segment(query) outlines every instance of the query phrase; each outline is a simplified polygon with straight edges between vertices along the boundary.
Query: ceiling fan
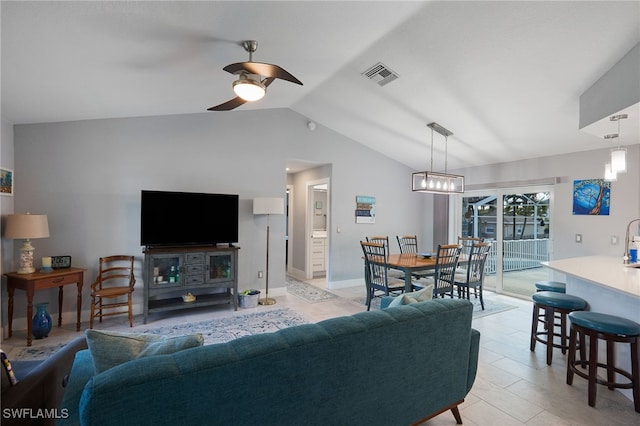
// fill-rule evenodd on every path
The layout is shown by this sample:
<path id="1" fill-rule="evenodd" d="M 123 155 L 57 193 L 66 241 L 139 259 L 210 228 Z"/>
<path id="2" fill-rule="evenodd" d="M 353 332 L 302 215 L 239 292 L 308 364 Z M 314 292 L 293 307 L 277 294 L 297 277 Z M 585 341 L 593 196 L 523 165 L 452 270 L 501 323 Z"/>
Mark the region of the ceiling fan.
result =
<path id="1" fill-rule="evenodd" d="M 252 61 L 252 55 L 257 49 L 257 41 L 253 40 L 242 41 L 242 46 L 249 54 L 249 61 L 230 64 L 222 69 L 232 74 L 238 75 L 238 79 L 234 81 L 232 86 L 235 92 L 238 96 L 222 104 L 208 108 L 207 111 L 227 111 L 232 110 L 250 101 L 255 101 L 261 99 L 266 93 L 266 88 L 276 79 L 282 79 L 302 86 L 302 82 L 281 67 L 277 65 Z"/>

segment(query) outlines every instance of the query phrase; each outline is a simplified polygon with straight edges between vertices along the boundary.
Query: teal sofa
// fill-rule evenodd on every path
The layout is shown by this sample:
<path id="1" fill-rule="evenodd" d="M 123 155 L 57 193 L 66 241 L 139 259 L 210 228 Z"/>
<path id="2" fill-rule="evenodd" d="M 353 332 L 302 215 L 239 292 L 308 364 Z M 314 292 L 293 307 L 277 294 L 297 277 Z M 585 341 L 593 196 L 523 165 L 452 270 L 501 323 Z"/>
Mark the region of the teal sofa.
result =
<path id="1" fill-rule="evenodd" d="M 314 324 L 299 325 L 275 332 L 244 337 L 229 342 L 188 349 L 168 355 L 157 355 L 126 362 L 94 376 L 91 354 L 87 349 L 76 355 L 62 405 L 70 414 L 61 424 L 105 425 L 323 425 L 405 425 L 425 420 L 450 409 L 461 424 L 458 407 L 472 387 L 476 374 L 480 334 L 471 327 L 472 305 L 468 300 L 440 299 L 330 319 Z"/>

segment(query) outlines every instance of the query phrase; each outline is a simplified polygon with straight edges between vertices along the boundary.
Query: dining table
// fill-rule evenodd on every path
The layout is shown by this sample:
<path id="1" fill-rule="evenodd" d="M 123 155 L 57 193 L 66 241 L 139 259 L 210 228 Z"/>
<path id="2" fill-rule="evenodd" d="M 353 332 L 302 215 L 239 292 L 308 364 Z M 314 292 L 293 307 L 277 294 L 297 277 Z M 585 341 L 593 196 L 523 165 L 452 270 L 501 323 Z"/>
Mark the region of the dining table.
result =
<path id="1" fill-rule="evenodd" d="M 424 272 L 425 271 L 434 270 L 436 266 L 436 252 L 432 253 L 412 253 L 390 254 L 387 257 L 386 266 L 391 269 L 403 271 L 405 284 L 405 292 L 412 292 L 412 278 L 414 273 Z M 462 266 L 468 264 L 467 259 L 462 253 L 458 260 L 458 265 Z"/>
<path id="2" fill-rule="evenodd" d="M 400 254 L 388 254 L 387 259 L 386 266 L 391 269 L 400 270 L 404 272 L 405 292 L 412 292 L 412 277 L 414 273 L 426 271 L 435 269 L 436 263 L 436 255 L 424 255 L 413 253 L 404 253 Z"/>

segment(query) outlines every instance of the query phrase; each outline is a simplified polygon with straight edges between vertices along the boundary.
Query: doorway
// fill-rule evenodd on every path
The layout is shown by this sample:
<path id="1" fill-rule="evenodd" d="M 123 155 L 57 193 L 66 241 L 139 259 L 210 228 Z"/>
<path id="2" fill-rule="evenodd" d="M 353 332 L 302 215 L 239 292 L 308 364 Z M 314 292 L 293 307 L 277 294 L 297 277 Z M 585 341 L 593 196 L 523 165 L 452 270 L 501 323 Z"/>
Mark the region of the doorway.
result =
<path id="1" fill-rule="evenodd" d="M 535 282 L 549 279 L 549 273 L 539 262 L 550 260 L 552 249 L 551 226 L 552 220 L 551 211 L 552 187 L 539 187 L 511 188 L 481 191 L 467 191 L 459 200 L 459 207 L 456 212 L 457 235 L 477 237 L 493 243 L 486 263 L 485 288 L 518 297 L 529 298 L 535 291 Z"/>
<path id="2" fill-rule="evenodd" d="M 326 284 L 326 278 L 328 271 L 328 266 L 329 226 L 330 214 L 329 179 L 323 179 L 316 181 L 311 181 L 307 183 L 307 200 L 306 223 L 306 279 L 324 279 Z"/>

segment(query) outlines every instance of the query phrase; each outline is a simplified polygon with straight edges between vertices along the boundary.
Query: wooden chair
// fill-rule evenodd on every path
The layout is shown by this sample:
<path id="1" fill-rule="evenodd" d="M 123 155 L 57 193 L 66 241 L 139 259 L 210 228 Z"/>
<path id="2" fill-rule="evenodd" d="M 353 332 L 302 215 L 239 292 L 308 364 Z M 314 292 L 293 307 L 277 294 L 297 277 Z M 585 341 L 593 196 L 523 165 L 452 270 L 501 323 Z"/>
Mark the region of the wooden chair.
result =
<path id="1" fill-rule="evenodd" d="M 101 257 L 99 260 L 99 268 L 97 278 L 91 285 L 91 308 L 90 327 L 92 330 L 96 316 L 101 323 L 103 317 L 128 313 L 130 327 L 133 327 L 133 318 L 132 295 L 136 281 L 134 275 L 134 257 L 126 255 L 113 255 L 115 256 Z M 117 309 L 127 306 L 127 310 Z"/>
<path id="2" fill-rule="evenodd" d="M 390 252 L 388 236 L 372 236 L 370 237 L 366 237 L 366 241 L 369 242 L 384 244 L 386 250 L 387 256 Z M 397 271 L 393 271 L 389 270 L 388 273 L 389 278 L 401 279 L 404 280 L 404 274 Z"/>
<path id="3" fill-rule="evenodd" d="M 400 253 L 418 253 L 418 244 L 416 235 L 405 235 L 403 236 L 396 236 L 400 251 Z"/>
<path id="4" fill-rule="evenodd" d="M 485 269 L 485 264 L 491 244 L 489 243 L 479 242 L 472 245 L 470 250 L 464 276 L 462 278 L 457 272 L 455 275 L 455 285 L 458 291 L 458 297 L 470 299 L 470 289 L 473 288 L 475 297 L 478 298 L 479 291 L 482 310 L 484 310 L 484 305 L 482 293 L 482 289 Z"/>
<path id="5" fill-rule="evenodd" d="M 455 280 L 455 274 L 461 250 L 461 246 L 456 244 L 439 245 L 437 251 L 435 268 L 432 276 L 425 278 L 419 282 L 414 282 L 412 286 L 416 289 L 420 289 L 429 284 L 433 284 L 434 288 L 433 298 L 440 296 L 443 297 L 447 294 L 453 299 L 453 291 Z"/>
<path id="6" fill-rule="evenodd" d="M 388 277 L 387 257 L 387 253 L 385 245 L 380 243 L 367 242 L 361 241 L 360 243 L 364 254 L 365 270 L 365 280 L 367 296 L 366 302 L 367 306 L 367 310 L 370 310 L 371 302 L 374 297 L 404 292 L 405 281 Z M 382 292 L 382 294 L 376 294 L 376 292 Z"/>
<path id="7" fill-rule="evenodd" d="M 389 240 L 388 236 L 373 236 L 369 237 L 365 237 L 367 242 L 375 243 L 384 244 L 386 249 L 387 254 L 389 254 Z"/>

